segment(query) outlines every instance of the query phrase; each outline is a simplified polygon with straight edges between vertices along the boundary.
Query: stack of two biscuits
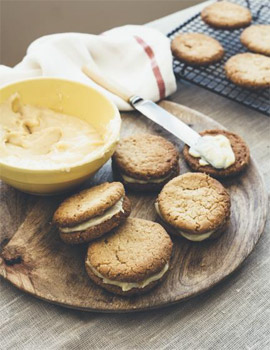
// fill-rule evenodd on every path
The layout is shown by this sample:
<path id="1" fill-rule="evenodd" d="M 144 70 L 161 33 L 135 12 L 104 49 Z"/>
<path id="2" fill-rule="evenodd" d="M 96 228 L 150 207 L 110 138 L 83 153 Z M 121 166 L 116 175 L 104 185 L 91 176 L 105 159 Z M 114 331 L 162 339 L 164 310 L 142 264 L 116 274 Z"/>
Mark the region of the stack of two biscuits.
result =
<path id="1" fill-rule="evenodd" d="M 217 137 L 230 146 L 234 159 L 232 163 L 224 168 L 215 168 L 190 152 L 190 148 L 185 145 L 182 153 L 187 164 L 194 172 L 189 172 L 174 178 L 163 187 L 155 203 L 156 210 L 164 226 L 171 233 L 177 236 L 181 236 L 190 241 L 199 242 L 206 240 L 211 240 L 218 237 L 225 231 L 229 224 L 230 220 L 230 212 L 231 204 L 230 195 L 226 189 L 218 180 L 222 180 L 238 176 L 244 172 L 247 168 L 250 160 L 250 155 L 249 148 L 241 137 L 234 133 L 224 130 L 215 129 L 213 130 L 205 130 L 199 134 L 204 138 L 213 138 Z"/>
<path id="2" fill-rule="evenodd" d="M 58 228 L 61 238 L 65 243 L 74 244 L 89 243 L 85 264 L 86 270 L 91 280 L 105 289 L 119 295 L 132 295 L 142 293 L 152 288 L 162 280 L 169 268 L 169 263 L 172 251 L 172 242 L 168 234 L 159 224 L 149 221 L 136 218 L 128 218 L 131 211 L 130 201 L 125 194 L 124 186 L 119 182 L 105 183 L 82 191 L 70 197 L 63 202 L 56 211 L 53 217 L 53 221 Z"/>

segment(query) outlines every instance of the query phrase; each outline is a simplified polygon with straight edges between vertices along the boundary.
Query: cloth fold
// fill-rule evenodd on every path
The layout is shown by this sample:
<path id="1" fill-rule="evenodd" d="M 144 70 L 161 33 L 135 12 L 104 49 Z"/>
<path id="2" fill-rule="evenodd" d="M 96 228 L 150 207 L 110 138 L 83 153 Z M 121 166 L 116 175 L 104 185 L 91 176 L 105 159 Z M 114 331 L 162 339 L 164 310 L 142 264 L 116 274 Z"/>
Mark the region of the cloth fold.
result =
<path id="1" fill-rule="evenodd" d="M 89 78 L 82 72 L 82 66 L 94 62 L 100 70 L 104 76 L 116 81 L 134 93 L 151 100 L 157 101 L 173 93 L 176 89 L 176 83 L 172 67 L 172 57 L 169 39 L 157 30 L 145 26 L 127 25 L 107 31 L 100 35 L 77 33 L 67 33 L 48 35 L 35 40 L 27 49 L 27 53 L 23 60 L 13 68 L 0 65 L 0 86 L 22 79 L 42 76 L 63 78 L 78 81 L 94 87 L 104 93 L 115 102 L 120 110 L 131 110 L 130 106 L 120 98 L 104 89 Z"/>

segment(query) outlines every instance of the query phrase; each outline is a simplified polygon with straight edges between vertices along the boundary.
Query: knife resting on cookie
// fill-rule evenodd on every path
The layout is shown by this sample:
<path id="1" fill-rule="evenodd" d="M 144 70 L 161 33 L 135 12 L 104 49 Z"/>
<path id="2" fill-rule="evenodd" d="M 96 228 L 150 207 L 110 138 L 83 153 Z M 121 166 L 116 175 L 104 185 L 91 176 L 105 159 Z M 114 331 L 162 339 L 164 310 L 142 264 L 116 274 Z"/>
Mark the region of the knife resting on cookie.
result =
<path id="1" fill-rule="evenodd" d="M 206 140 L 186 124 L 173 115 L 150 100 L 146 100 L 139 96 L 135 95 L 126 88 L 116 82 L 106 78 L 104 76 L 94 62 L 82 67 L 82 71 L 93 81 L 107 90 L 121 98 L 149 119 L 159 125 L 182 141 L 189 146 L 196 150 L 201 156 L 204 159 L 214 167 L 219 168 L 220 159 L 224 157 L 221 150 L 220 150 L 210 142 Z"/>

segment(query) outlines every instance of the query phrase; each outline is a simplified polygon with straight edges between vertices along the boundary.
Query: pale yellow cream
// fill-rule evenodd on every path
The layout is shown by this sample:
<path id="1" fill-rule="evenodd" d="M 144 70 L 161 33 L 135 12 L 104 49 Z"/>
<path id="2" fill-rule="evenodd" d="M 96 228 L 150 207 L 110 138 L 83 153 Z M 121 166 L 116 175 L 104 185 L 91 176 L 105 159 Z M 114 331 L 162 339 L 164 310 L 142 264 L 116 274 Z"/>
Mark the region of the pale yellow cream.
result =
<path id="1" fill-rule="evenodd" d="M 188 234 L 184 232 L 180 231 L 178 232 L 185 238 L 189 240 L 197 242 L 202 241 L 210 237 L 215 231 L 210 231 L 206 233 L 202 234 L 194 235 L 196 234 Z"/>
<path id="2" fill-rule="evenodd" d="M 194 147 L 190 147 L 189 154 L 196 158 L 200 158 L 199 163 L 203 166 L 210 164 L 214 167 L 218 169 L 225 169 L 232 165 L 235 161 L 235 155 L 233 151 L 229 140 L 226 136 L 222 135 L 206 135 L 202 137 L 202 141 L 208 141 L 206 142 L 200 142 Z"/>
<path id="3" fill-rule="evenodd" d="M 120 212 L 124 212 L 123 207 L 123 203 L 124 197 L 122 197 L 116 204 L 104 212 L 103 215 L 97 216 L 90 219 L 78 225 L 71 227 L 65 227 L 67 228 L 61 227 L 59 228 L 61 232 L 65 233 L 82 231 L 102 223 L 110 219 L 115 215 Z"/>
<path id="4" fill-rule="evenodd" d="M 104 144 L 101 135 L 88 123 L 76 117 L 56 112 L 50 109 L 21 104 L 19 94 L 14 94 L 5 102 L 0 105 L 0 158 L 1 162 L 19 167 L 34 169 L 47 169 L 60 168 L 68 171 L 70 167 L 80 163 L 91 154 L 101 149 Z"/>
<path id="5" fill-rule="evenodd" d="M 169 265 L 170 264 L 166 263 L 163 269 L 158 273 L 149 277 L 146 279 L 140 282 L 121 282 L 108 279 L 101 274 L 87 261 L 86 264 L 90 267 L 92 271 L 97 277 L 101 278 L 103 283 L 113 285 L 120 287 L 123 291 L 128 291 L 134 288 L 143 288 L 150 284 L 150 283 L 158 280 L 162 278 L 169 268 Z"/>
<path id="6" fill-rule="evenodd" d="M 135 183 L 142 184 L 157 183 L 161 183 L 170 177 L 171 174 L 170 174 L 165 177 L 163 177 L 155 179 L 147 180 L 149 181 L 144 180 L 136 179 L 129 176 L 125 175 L 121 173 L 121 175 L 123 179 L 126 183 Z"/>
<path id="7" fill-rule="evenodd" d="M 189 234 L 180 230 L 173 228 L 175 230 L 185 238 L 192 241 L 199 242 L 197 241 L 202 241 L 210 237 L 215 231 L 216 230 L 209 231 L 203 234 Z M 155 202 L 155 208 L 157 212 L 161 219 L 165 221 L 159 209 L 159 206 L 157 202 Z"/>

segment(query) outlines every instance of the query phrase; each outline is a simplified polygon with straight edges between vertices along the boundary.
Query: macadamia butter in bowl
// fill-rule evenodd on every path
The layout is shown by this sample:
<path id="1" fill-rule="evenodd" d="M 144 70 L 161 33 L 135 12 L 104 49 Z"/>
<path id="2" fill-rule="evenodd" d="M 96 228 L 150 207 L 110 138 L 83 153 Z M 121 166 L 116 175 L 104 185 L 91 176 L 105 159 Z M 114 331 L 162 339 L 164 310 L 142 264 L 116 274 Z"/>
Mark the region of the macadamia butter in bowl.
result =
<path id="1" fill-rule="evenodd" d="M 36 78 L 21 81 L 7 85 L 0 89 L 0 178 L 10 185 L 22 191 L 34 194 L 49 195 L 64 192 L 76 186 L 90 177 L 110 158 L 116 147 L 119 137 L 121 122 L 120 114 L 116 106 L 105 96 L 93 88 L 77 82 L 55 78 Z"/>

